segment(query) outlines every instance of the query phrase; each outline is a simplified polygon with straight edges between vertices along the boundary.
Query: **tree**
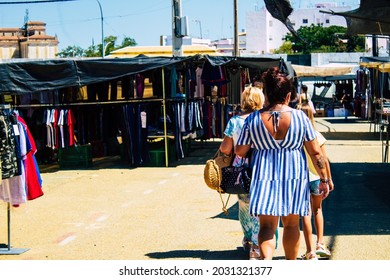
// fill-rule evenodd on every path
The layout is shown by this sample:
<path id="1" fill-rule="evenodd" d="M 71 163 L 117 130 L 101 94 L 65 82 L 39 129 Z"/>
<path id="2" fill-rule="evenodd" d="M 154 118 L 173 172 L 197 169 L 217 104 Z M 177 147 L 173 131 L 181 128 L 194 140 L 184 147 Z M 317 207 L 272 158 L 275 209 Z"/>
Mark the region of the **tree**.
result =
<path id="1" fill-rule="evenodd" d="M 275 54 L 293 54 L 294 51 L 292 46 L 293 46 L 291 41 L 284 41 L 280 48 L 275 50 L 274 51 Z"/>
<path id="2" fill-rule="evenodd" d="M 124 37 L 124 39 L 123 39 L 121 44 L 119 48 L 123 48 L 129 46 L 135 46 L 137 45 L 136 41 L 132 38 L 128 37 Z"/>
<path id="3" fill-rule="evenodd" d="M 73 46 L 69 46 L 57 54 L 57 56 L 61 58 L 70 57 L 83 57 L 84 55 L 84 51 L 81 47 L 74 45 Z"/>
<path id="4" fill-rule="evenodd" d="M 95 45 L 94 44 L 88 47 L 88 48 L 84 50 L 84 57 L 100 57 L 101 55 L 101 44 Z M 100 45 L 100 49 L 99 47 Z"/>
<path id="5" fill-rule="evenodd" d="M 93 44 L 85 49 L 78 46 L 69 46 L 57 54 L 57 56 L 62 58 L 69 57 L 102 57 L 102 44 Z M 137 45 L 136 41 L 130 37 L 124 37 L 120 45 L 116 45 L 117 37 L 112 35 L 104 38 L 104 47 L 105 55 L 107 55 L 111 52 L 117 49 L 123 48 L 129 46 L 133 46 Z"/>
<path id="6" fill-rule="evenodd" d="M 297 31 L 298 37 L 288 33 L 285 38 L 286 43 L 288 41 L 292 42 L 292 47 L 295 53 L 300 53 L 305 54 L 323 52 L 345 52 L 364 51 L 364 38 L 359 36 L 350 36 L 346 35 L 347 28 L 340 26 L 323 27 L 322 25 L 313 25 L 300 27 Z"/>

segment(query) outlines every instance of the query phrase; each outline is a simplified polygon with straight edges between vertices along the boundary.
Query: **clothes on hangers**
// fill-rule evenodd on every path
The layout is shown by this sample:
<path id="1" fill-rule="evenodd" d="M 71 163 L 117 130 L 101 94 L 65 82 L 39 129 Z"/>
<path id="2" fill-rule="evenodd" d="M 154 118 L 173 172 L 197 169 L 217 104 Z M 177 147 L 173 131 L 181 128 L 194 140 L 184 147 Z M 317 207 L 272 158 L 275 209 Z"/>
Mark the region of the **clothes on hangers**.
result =
<path id="1" fill-rule="evenodd" d="M 27 142 L 23 127 L 19 122 L 18 127 L 18 132 L 20 137 L 19 146 L 21 156 L 20 163 L 20 174 L 9 178 L 3 179 L 0 186 L 0 199 L 13 205 L 19 205 L 27 202 L 27 196 L 25 178 L 25 171 L 24 164 L 21 162 L 26 158 L 27 150 L 31 147 L 27 147 Z"/>
<path id="2" fill-rule="evenodd" d="M 11 177 L 9 173 L 5 173 L 0 186 L 0 199 L 9 203 L 15 206 L 24 203 L 28 200 L 33 200 L 43 195 L 42 186 L 42 180 L 40 174 L 38 165 L 35 158 L 36 148 L 35 142 L 24 119 L 16 112 L 9 112 L 10 116 L 15 119 L 16 123 L 12 128 L 14 135 L 19 138 L 16 142 L 18 147 L 13 147 L 20 152 L 20 157 L 17 158 L 18 164 L 20 168 L 20 172 L 16 173 Z M 0 118 L 1 120 L 4 116 L 3 114 Z M 4 165 L 3 160 L 2 163 Z"/>
<path id="3" fill-rule="evenodd" d="M 205 97 L 204 96 L 204 86 L 202 80 L 202 75 L 203 69 L 199 67 L 197 67 L 196 72 L 196 81 L 195 92 L 194 97 L 201 98 Z"/>
<path id="4" fill-rule="evenodd" d="M 45 109 L 44 114 L 44 122 L 46 125 L 46 146 L 52 149 L 56 149 L 70 147 L 75 145 L 75 132 L 74 134 L 76 120 L 73 113 L 73 109 Z"/>
<path id="5" fill-rule="evenodd" d="M 0 147 L 1 167 L 1 171 L 2 179 L 5 179 L 13 177 L 17 175 L 19 170 L 18 166 L 18 162 L 16 150 L 16 143 L 14 130 L 13 125 L 10 119 L 8 110 L 0 110 Z"/>
<path id="6" fill-rule="evenodd" d="M 121 128 L 123 143 L 126 157 L 129 163 L 134 166 L 139 166 L 144 164 L 149 161 L 148 157 L 147 142 L 147 126 L 141 124 L 144 122 L 148 122 L 147 118 L 148 112 L 147 104 L 140 104 L 130 103 L 122 106 L 122 128 Z"/>
<path id="7" fill-rule="evenodd" d="M 27 199 L 30 200 L 36 199 L 44 194 L 42 190 L 42 180 L 37 162 L 35 156 L 37 150 L 35 142 L 27 125 L 25 121 L 22 117 L 18 116 L 18 120 L 22 125 L 24 129 L 27 136 L 28 141 L 31 147 L 31 148 L 27 153 L 24 161 L 24 165 L 26 172 Z"/>

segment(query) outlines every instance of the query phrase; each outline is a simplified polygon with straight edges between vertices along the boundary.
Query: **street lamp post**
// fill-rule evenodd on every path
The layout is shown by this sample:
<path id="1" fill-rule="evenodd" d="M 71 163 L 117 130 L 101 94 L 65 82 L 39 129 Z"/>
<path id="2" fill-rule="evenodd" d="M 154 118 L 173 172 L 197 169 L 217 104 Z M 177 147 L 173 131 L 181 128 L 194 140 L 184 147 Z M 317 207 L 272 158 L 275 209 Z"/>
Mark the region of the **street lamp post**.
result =
<path id="1" fill-rule="evenodd" d="M 105 45 L 104 49 L 104 53 L 103 51 L 104 55 L 105 55 L 107 48 L 110 44 L 114 43 L 114 41 L 110 41 Z"/>
<path id="2" fill-rule="evenodd" d="M 200 39 L 204 38 L 202 36 L 202 30 L 201 21 L 196 19 L 197 20 L 194 20 L 192 21 L 199 24 L 200 34 Z"/>
<path id="3" fill-rule="evenodd" d="M 101 18 L 101 33 L 102 49 L 102 57 L 103 59 L 105 55 L 104 51 L 105 53 L 104 42 L 104 36 L 103 21 L 104 17 L 103 16 L 103 11 L 99 0 L 96 0 L 99 6 Z"/>

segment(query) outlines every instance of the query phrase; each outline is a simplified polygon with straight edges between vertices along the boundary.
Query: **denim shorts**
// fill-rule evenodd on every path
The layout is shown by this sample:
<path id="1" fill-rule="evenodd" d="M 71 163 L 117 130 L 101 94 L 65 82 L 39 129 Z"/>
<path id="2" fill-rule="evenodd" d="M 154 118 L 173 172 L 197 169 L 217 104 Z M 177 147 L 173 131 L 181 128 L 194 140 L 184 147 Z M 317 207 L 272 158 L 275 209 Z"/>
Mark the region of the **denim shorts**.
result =
<path id="1" fill-rule="evenodd" d="M 316 181 L 311 181 L 310 184 L 310 193 L 313 195 L 320 195 L 319 188 L 320 180 L 314 180 Z"/>

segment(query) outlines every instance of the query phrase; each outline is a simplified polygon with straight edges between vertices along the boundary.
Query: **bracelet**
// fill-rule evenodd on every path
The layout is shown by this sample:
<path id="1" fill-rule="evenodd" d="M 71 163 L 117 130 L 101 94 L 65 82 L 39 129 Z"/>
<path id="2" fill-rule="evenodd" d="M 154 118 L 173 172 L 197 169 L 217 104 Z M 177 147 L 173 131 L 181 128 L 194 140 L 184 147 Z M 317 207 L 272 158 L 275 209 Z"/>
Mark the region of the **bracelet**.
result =
<path id="1" fill-rule="evenodd" d="M 320 182 L 327 184 L 329 183 L 329 179 L 320 179 Z"/>

